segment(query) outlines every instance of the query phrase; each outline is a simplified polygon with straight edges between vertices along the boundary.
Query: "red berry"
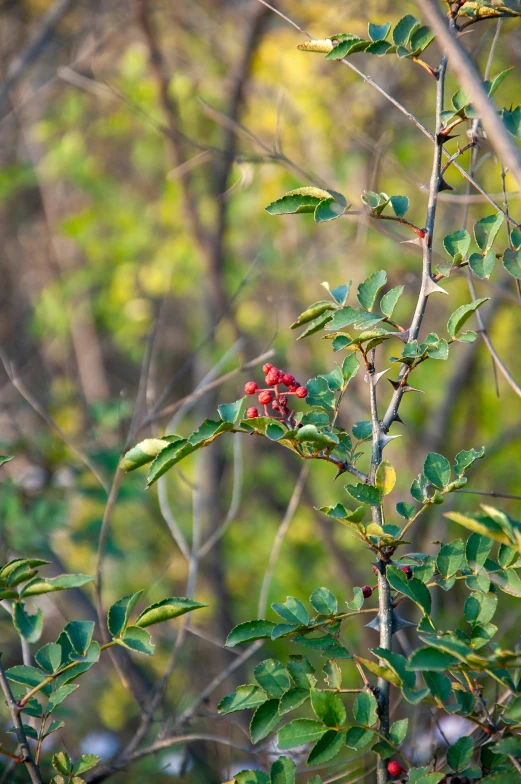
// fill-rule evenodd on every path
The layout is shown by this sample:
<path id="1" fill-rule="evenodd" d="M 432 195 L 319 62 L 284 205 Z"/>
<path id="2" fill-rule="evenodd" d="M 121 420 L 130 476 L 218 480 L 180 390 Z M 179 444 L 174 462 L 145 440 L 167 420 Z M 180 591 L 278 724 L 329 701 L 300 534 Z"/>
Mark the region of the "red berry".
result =
<path id="1" fill-rule="evenodd" d="M 294 393 L 296 393 L 300 386 L 298 383 L 299 382 L 292 383 L 294 384 L 289 385 L 289 392 Z"/>
<path id="2" fill-rule="evenodd" d="M 262 372 L 265 374 L 269 373 L 273 367 L 274 366 L 270 363 L 267 363 L 262 366 Z"/>
<path id="3" fill-rule="evenodd" d="M 411 579 L 412 575 L 412 568 L 409 566 L 404 566 L 402 567 L 401 568 L 402 572 L 406 575 L 408 579 Z"/>
<path id="4" fill-rule="evenodd" d="M 256 393 L 258 389 L 258 387 L 257 383 L 253 381 L 250 381 L 245 384 L 244 390 L 246 394 L 251 395 Z"/>
<path id="5" fill-rule="evenodd" d="M 287 405 L 287 397 L 284 395 L 280 395 L 278 399 L 278 402 L 281 407 L 286 407 Z"/>
<path id="6" fill-rule="evenodd" d="M 293 375 L 287 374 L 283 374 L 281 381 L 281 383 L 288 387 L 289 387 L 295 383 L 295 378 Z"/>
<path id="7" fill-rule="evenodd" d="M 265 382 L 267 386 L 272 386 L 278 383 L 278 375 L 277 371 L 274 367 L 265 377 Z"/>
<path id="8" fill-rule="evenodd" d="M 259 416 L 258 408 L 254 407 L 250 407 L 252 408 L 248 408 L 246 414 L 247 418 L 255 418 Z"/>
<path id="9" fill-rule="evenodd" d="M 387 768 L 390 775 L 394 778 L 398 776 L 404 770 L 400 764 L 396 761 L 390 761 L 388 764 Z"/>
<path id="10" fill-rule="evenodd" d="M 272 402 L 273 398 L 273 393 L 268 390 L 261 392 L 258 397 L 258 401 L 263 405 L 267 405 Z"/>
<path id="11" fill-rule="evenodd" d="M 364 598 L 368 598 L 372 596 L 373 590 L 370 586 L 366 585 L 362 587 L 362 591 Z"/>
<path id="12" fill-rule="evenodd" d="M 306 387 L 302 386 L 300 386 L 296 391 L 297 398 L 298 397 L 303 399 L 308 395 L 308 391 Z"/>
<path id="13" fill-rule="evenodd" d="M 274 412 L 275 411 L 280 411 L 280 407 L 278 403 L 275 401 L 272 406 Z"/>

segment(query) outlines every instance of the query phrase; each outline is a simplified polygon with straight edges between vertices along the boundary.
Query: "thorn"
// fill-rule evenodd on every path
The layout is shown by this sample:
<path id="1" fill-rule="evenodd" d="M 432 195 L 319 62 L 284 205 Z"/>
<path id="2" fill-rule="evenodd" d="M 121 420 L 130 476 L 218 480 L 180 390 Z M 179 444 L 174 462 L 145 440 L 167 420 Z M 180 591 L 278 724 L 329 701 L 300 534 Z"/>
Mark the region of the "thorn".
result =
<path id="1" fill-rule="evenodd" d="M 445 179 L 442 176 L 439 181 L 438 192 L 447 191 L 445 190 L 453 191 L 454 187 L 447 183 Z"/>
<path id="2" fill-rule="evenodd" d="M 372 376 L 374 385 L 376 385 L 381 377 L 390 370 L 390 368 L 386 368 L 386 369 Z M 366 383 L 370 383 L 370 377 L 367 371 L 364 375 L 364 380 Z M 396 333 L 392 333 L 390 334 L 394 334 Z"/>
<path id="3" fill-rule="evenodd" d="M 400 331 L 393 333 L 392 334 L 404 343 L 407 343 L 409 338 L 409 330 L 402 331 Z"/>
<path id="4" fill-rule="evenodd" d="M 449 294 L 446 290 L 441 287 L 429 276 L 425 284 L 425 295 L 428 296 L 433 293 L 440 293 Z"/>
<path id="5" fill-rule="evenodd" d="M 399 381 L 395 381 L 391 379 L 387 379 L 392 386 L 393 386 L 394 390 L 396 390 L 400 387 L 400 383 Z"/>
<path id="6" fill-rule="evenodd" d="M 395 633 L 405 628 L 413 626 L 417 626 L 417 624 L 407 621 L 396 614 L 393 609 L 392 614 L 392 632 Z M 380 627 L 380 623 L 379 614 L 377 614 L 373 620 L 369 623 L 365 625 L 367 628 L 371 628 L 379 631 Z"/>
<path id="7" fill-rule="evenodd" d="M 416 236 L 416 238 L 408 240 L 402 241 L 401 240 L 400 244 L 408 244 L 422 246 L 422 242 L 420 238 Z"/>
<path id="8" fill-rule="evenodd" d="M 455 138 L 458 138 L 460 134 L 458 133 L 459 134 L 446 135 L 441 132 L 440 135 L 443 136 L 444 143 L 445 142 Z"/>
<path id="9" fill-rule="evenodd" d="M 346 468 L 344 466 L 340 466 L 338 469 L 336 474 L 333 480 L 334 481 L 339 478 L 342 474 L 346 472 Z"/>
<path id="10" fill-rule="evenodd" d="M 393 436 L 385 435 L 381 436 L 380 440 L 380 444 L 382 449 L 383 450 L 388 443 L 397 438 L 401 437 L 402 436 L 398 434 Z"/>
<path id="11" fill-rule="evenodd" d="M 405 425 L 405 423 L 401 418 L 398 413 L 395 413 L 395 414 L 392 421 L 395 422 L 397 422 Z"/>
<path id="12" fill-rule="evenodd" d="M 407 392 L 419 392 L 424 393 L 424 390 L 418 389 L 408 385 L 406 385 L 402 387 L 404 393 Z"/>

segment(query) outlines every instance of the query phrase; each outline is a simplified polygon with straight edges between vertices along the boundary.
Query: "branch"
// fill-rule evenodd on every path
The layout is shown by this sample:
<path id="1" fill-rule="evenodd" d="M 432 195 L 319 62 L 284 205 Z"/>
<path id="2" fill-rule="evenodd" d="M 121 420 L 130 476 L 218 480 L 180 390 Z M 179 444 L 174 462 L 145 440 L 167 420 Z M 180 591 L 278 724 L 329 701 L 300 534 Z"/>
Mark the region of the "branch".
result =
<path id="1" fill-rule="evenodd" d="M 55 29 L 63 17 L 77 1 L 75 0 L 57 0 L 45 15 L 27 47 L 9 67 L 5 81 L 0 87 L 0 114 L 11 91 L 26 71 L 39 57 L 53 38 Z"/>
<path id="2" fill-rule="evenodd" d="M 19 710 L 9 685 L 1 659 L 2 654 L 0 652 L 0 686 L 4 695 L 14 726 L 18 743 L 20 747 L 22 760 L 26 767 L 31 780 L 35 784 L 43 784 L 40 772 L 38 767 L 34 761 L 31 752 L 23 726 Z"/>
<path id="3" fill-rule="evenodd" d="M 449 27 L 445 18 L 434 0 L 417 0 L 418 5 L 437 38 L 440 45 L 445 50 L 459 82 L 467 93 L 479 115 L 490 142 L 497 152 L 505 161 L 511 173 L 521 188 L 521 155 L 516 144 L 506 128 L 496 109 L 491 101 L 473 62 L 454 33 Z"/>

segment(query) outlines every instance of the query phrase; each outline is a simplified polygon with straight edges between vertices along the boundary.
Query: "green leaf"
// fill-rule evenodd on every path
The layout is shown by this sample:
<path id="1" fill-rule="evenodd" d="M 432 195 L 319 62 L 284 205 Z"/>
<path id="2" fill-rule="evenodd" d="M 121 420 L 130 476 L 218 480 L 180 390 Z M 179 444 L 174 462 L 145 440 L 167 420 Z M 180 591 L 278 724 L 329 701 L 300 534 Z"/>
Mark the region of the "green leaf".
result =
<path id="1" fill-rule="evenodd" d="M 378 25 L 371 23 L 368 24 L 368 30 L 369 38 L 374 42 L 378 41 L 382 41 L 386 39 L 392 24 L 388 22 L 381 25 Z"/>
<path id="2" fill-rule="evenodd" d="M 145 627 L 172 619 L 178 617 L 194 610 L 208 606 L 193 600 L 182 597 L 170 597 L 146 608 L 138 617 L 135 623 L 136 626 Z"/>
<path id="3" fill-rule="evenodd" d="M 521 230 L 515 226 L 511 231 L 510 235 L 510 239 L 514 249 L 519 250 L 521 247 Z"/>
<path id="4" fill-rule="evenodd" d="M 377 469 L 376 473 L 375 484 L 382 496 L 388 495 L 394 488 L 396 481 L 396 471 L 390 462 L 386 460 L 382 460 Z"/>
<path id="5" fill-rule="evenodd" d="M 308 212 L 313 212 L 316 222 L 324 222 L 341 216 L 347 208 L 347 203 L 342 195 L 334 191 L 328 191 L 314 187 L 307 186 L 289 192 L 284 196 L 266 207 L 266 211 L 272 215 L 289 214 Z"/>
<path id="6" fill-rule="evenodd" d="M 381 502 L 381 491 L 376 487 L 369 484 L 359 483 L 355 485 L 346 485 L 346 490 L 350 495 L 361 503 L 373 506 L 378 506 Z"/>
<path id="7" fill-rule="evenodd" d="M 306 626 L 309 622 L 309 615 L 305 607 L 301 601 L 293 597 L 288 597 L 284 604 L 278 603 L 273 603 L 272 608 L 278 615 L 291 624 L 302 625 Z"/>
<path id="8" fill-rule="evenodd" d="M 347 284 L 343 284 L 338 286 L 333 289 L 329 289 L 329 284 L 323 283 L 322 284 L 330 293 L 334 299 L 339 305 L 343 306 L 347 300 L 350 291 L 351 285 L 351 280 Z"/>
<path id="9" fill-rule="evenodd" d="M 69 640 L 74 652 L 82 657 L 86 654 L 92 640 L 92 636 L 94 631 L 94 622 L 90 621 L 71 621 L 65 626 L 64 631 Z"/>
<path id="10" fill-rule="evenodd" d="M 347 384 L 350 380 L 354 378 L 359 371 L 360 367 L 356 354 L 349 354 L 344 360 L 342 364 L 342 373 L 344 384 Z"/>
<path id="11" fill-rule="evenodd" d="M 326 312 L 334 309 L 334 304 L 330 300 L 326 301 L 322 301 L 315 303 L 305 310 L 291 326 L 290 329 L 295 329 L 305 324 L 315 320 L 318 317 L 322 315 Z"/>
<path id="12" fill-rule="evenodd" d="M 404 290 L 404 285 L 399 285 L 401 286 L 394 287 L 383 296 L 380 302 L 380 307 L 381 311 L 386 317 L 391 318 L 397 303 Z"/>
<path id="13" fill-rule="evenodd" d="M 283 437 L 289 432 L 283 426 L 275 422 L 272 422 L 267 425 L 266 430 L 266 435 L 268 439 L 274 441 L 278 441 Z"/>
<path id="14" fill-rule="evenodd" d="M 148 463 L 155 459 L 159 453 L 169 445 L 169 441 L 159 438 L 146 439 L 127 451 L 120 463 L 120 468 L 127 472 L 131 472 L 139 467 Z"/>
<path id="15" fill-rule="evenodd" d="M 355 700 L 353 707 L 353 715 L 356 722 L 361 725 L 367 727 L 371 727 L 377 722 L 377 703 L 374 695 L 366 691 L 361 691 Z"/>
<path id="16" fill-rule="evenodd" d="M 458 539 L 441 547 L 436 560 L 437 568 L 444 578 L 448 579 L 457 573 L 457 571 L 463 567 L 465 563 L 464 546 L 463 540 Z"/>
<path id="17" fill-rule="evenodd" d="M 471 759 L 474 749 L 474 742 L 473 737 L 461 737 L 457 742 L 450 746 L 447 752 L 447 762 L 452 769 L 457 772 L 463 771 L 468 765 Z"/>
<path id="18" fill-rule="evenodd" d="M 451 337 L 455 338 L 464 325 L 476 310 L 490 298 L 481 298 L 467 305 L 464 305 L 458 308 L 450 317 L 447 326 L 447 331 Z"/>
<path id="19" fill-rule="evenodd" d="M 358 287 L 357 294 L 357 298 L 361 306 L 368 311 L 372 311 L 378 294 L 382 288 L 387 284 L 387 275 L 384 269 L 379 271 L 374 273 L 364 280 Z"/>
<path id="20" fill-rule="evenodd" d="M 92 754 L 82 754 L 81 757 L 74 763 L 72 771 L 73 775 L 79 775 L 91 769 L 97 765 L 100 760 L 99 756 Z"/>
<path id="21" fill-rule="evenodd" d="M 333 410 L 336 402 L 335 394 L 330 389 L 326 379 L 321 376 L 309 380 L 306 385 L 308 391 L 307 404 L 312 407 L 314 406 L 328 410 Z"/>
<path id="22" fill-rule="evenodd" d="M 36 643 L 41 636 L 43 630 L 44 618 L 41 608 L 38 608 L 35 614 L 28 613 L 23 602 L 14 602 L 12 620 L 17 631 L 28 643 Z"/>
<path id="23" fill-rule="evenodd" d="M 58 670 L 60 666 L 62 657 L 62 647 L 56 643 L 49 643 L 42 647 L 35 655 L 35 661 L 45 672 L 52 674 Z"/>
<path id="24" fill-rule="evenodd" d="M 448 254 L 453 258 L 459 254 L 463 258 L 467 254 L 470 244 L 471 238 L 469 233 L 465 230 L 461 229 L 445 236 L 443 241 L 444 247 Z"/>
<path id="25" fill-rule="evenodd" d="M 80 587 L 94 580 L 93 576 L 78 574 L 63 574 L 52 578 L 41 578 L 36 576 L 26 584 L 21 592 L 21 596 L 26 597 L 38 595 Z"/>
<path id="26" fill-rule="evenodd" d="M 270 778 L 266 773 L 256 770 L 245 770 L 235 774 L 233 781 L 234 784 L 270 784 Z"/>
<path id="27" fill-rule="evenodd" d="M 47 673 L 43 672 L 38 668 L 27 665 L 16 665 L 16 666 L 9 668 L 6 672 L 7 677 L 10 681 L 32 688 L 39 685 L 47 678 Z M 44 687 L 43 694 L 50 694 L 50 687 Z"/>
<path id="28" fill-rule="evenodd" d="M 473 532 L 466 543 L 465 552 L 467 561 L 470 568 L 474 571 L 483 566 L 493 546 L 493 541 L 489 538 Z"/>
<path id="29" fill-rule="evenodd" d="M 442 781 L 445 777 L 443 773 L 430 772 L 430 768 L 423 767 L 421 768 L 413 768 L 408 771 L 409 775 L 409 784 L 437 784 Z"/>
<path id="30" fill-rule="evenodd" d="M 274 761 L 271 768 L 270 777 L 271 784 L 295 784 L 296 766 L 295 762 L 291 758 L 283 756 Z"/>
<path id="31" fill-rule="evenodd" d="M 495 266 L 496 256 L 495 252 L 491 249 L 484 254 L 476 253 L 471 254 L 469 261 L 469 265 L 472 271 L 481 279 L 488 279 L 490 276 Z"/>
<path id="32" fill-rule="evenodd" d="M 419 23 L 417 19 L 411 15 L 407 15 L 402 17 L 393 29 L 393 43 L 397 46 L 406 46 L 412 33 L 417 27 Z"/>
<path id="33" fill-rule="evenodd" d="M 485 453 L 485 447 L 482 447 L 479 451 L 474 449 L 461 451 L 456 455 L 454 468 L 457 475 L 461 476 L 472 466 L 475 461 L 484 457 Z"/>
<path id="34" fill-rule="evenodd" d="M 279 713 L 283 715 L 292 711 L 299 707 L 309 699 L 310 693 L 308 689 L 310 687 L 304 688 L 299 688 L 298 686 L 290 689 L 280 698 Z"/>
<path id="35" fill-rule="evenodd" d="M 449 678 L 440 672 L 434 671 L 424 671 L 423 677 L 428 688 L 433 696 L 443 702 L 445 702 L 450 696 L 452 692 L 452 684 Z"/>
<path id="36" fill-rule="evenodd" d="M 373 740 L 374 736 L 374 732 L 364 728 L 355 726 L 350 728 L 349 728 L 346 734 L 346 745 L 351 748 L 357 751 L 361 749 Z"/>
<path id="37" fill-rule="evenodd" d="M 314 673 L 314 669 L 308 660 L 308 659 L 300 655 L 293 655 L 289 657 L 287 667 L 293 680 L 299 688 L 308 690 L 312 688 L 316 685 L 317 681 Z"/>
<path id="38" fill-rule="evenodd" d="M 281 716 L 278 711 L 279 703 L 279 699 L 270 699 L 259 706 L 254 713 L 250 725 L 250 732 L 252 743 L 255 744 L 267 736 L 278 725 L 281 720 Z"/>
<path id="39" fill-rule="evenodd" d="M 509 248 L 507 248 L 504 253 L 503 258 L 503 265 L 508 273 L 518 280 L 521 279 L 521 250 L 514 251 Z"/>
<path id="40" fill-rule="evenodd" d="M 392 209 L 397 217 L 403 217 L 407 212 L 409 208 L 409 201 L 408 197 L 399 195 L 395 195 L 390 197 L 390 201 Z"/>
<path id="41" fill-rule="evenodd" d="M 521 739 L 517 736 L 508 736 L 496 743 L 495 743 L 493 748 L 495 753 L 502 754 L 506 754 L 517 758 L 521 758 Z"/>
<path id="42" fill-rule="evenodd" d="M 274 659 L 267 659 L 255 667 L 254 672 L 255 679 L 271 698 L 280 698 L 285 692 L 291 688 L 291 682 L 289 673 L 285 666 L 279 661 Z"/>
<path id="43" fill-rule="evenodd" d="M 259 687 L 253 684 L 249 684 L 240 686 L 231 694 L 223 698 L 219 703 L 217 707 L 218 712 L 223 715 L 242 710 L 255 708 L 264 703 L 268 698 L 266 692 Z"/>
<path id="44" fill-rule="evenodd" d="M 406 668 L 407 660 L 401 655 L 380 647 L 371 649 L 372 654 L 385 662 L 388 668 L 387 673 L 384 677 L 399 686 L 404 685 L 409 689 L 413 689 L 415 685 L 415 675 Z M 397 677 L 393 679 L 389 675 L 392 673 Z"/>
<path id="45" fill-rule="evenodd" d="M 52 760 L 52 764 L 55 769 L 60 773 L 65 775 L 69 775 L 72 771 L 73 766 L 72 761 L 69 756 L 66 752 L 59 752 L 53 755 Z"/>
<path id="46" fill-rule="evenodd" d="M 342 684 L 342 671 L 340 667 L 336 661 L 331 659 L 324 664 L 323 671 L 326 676 L 326 681 L 329 687 L 335 689 L 339 689 Z"/>
<path id="47" fill-rule="evenodd" d="M 337 436 L 331 433 L 327 433 L 323 431 L 319 431 L 315 425 L 305 425 L 296 432 L 295 440 L 300 443 L 308 443 L 312 444 L 313 448 L 320 451 L 328 448 L 332 448 L 338 445 L 339 441 Z"/>
<path id="48" fill-rule="evenodd" d="M 313 689 L 311 691 L 311 705 L 317 718 L 329 727 L 339 728 L 346 722 L 346 713 L 344 705 L 342 701 L 338 695 L 332 692 Z"/>
<path id="49" fill-rule="evenodd" d="M 310 597 L 310 602 L 313 607 L 320 615 L 331 616 L 336 614 L 338 610 L 338 602 L 335 596 L 326 587 L 322 587 L 315 590 Z"/>
<path id="50" fill-rule="evenodd" d="M 13 458 L 13 456 L 1 455 L 0 456 L 0 465 L 2 465 L 6 463 L 11 461 Z"/>
<path id="51" fill-rule="evenodd" d="M 125 629 L 129 620 L 130 614 L 138 601 L 143 591 L 141 590 L 135 593 L 127 595 L 116 602 L 111 606 L 108 612 L 107 623 L 110 634 L 114 637 L 120 636 Z"/>
<path id="52" fill-rule="evenodd" d="M 78 684 L 66 684 L 68 685 L 63 685 L 56 689 L 51 695 L 48 702 L 46 709 L 47 714 L 51 713 L 72 693 L 78 688 L 79 688 Z"/>
<path id="53" fill-rule="evenodd" d="M 218 406 L 218 412 L 220 417 L 223 422 L 235 424 L 239 419 L 243 402 L 245 398 L 244 397 L 232 403 L 222 404 Z"/>
<path id="54" fill-rule="evenodd" d="M 311 742 L 315 742 L 326 732 L 326 728 L 321 722 L 310 719 L 296 719 L 282 727 L 278 733 L 278 748 L 282 751 L 293 749 Z"/>
<path id="55" fill-rule="evenodd" d="M 146 630 L 136 625 L 130 625 L 132 626 L 127 626 L 122 636 L 116 640 L 118 644 L 133 651 L 147 655 L 153 655 L 155 646 L 151 642 L 150 635 Z"/>
<path id="56" fill-rule="evenodd" d="M 366 421 L 361 421 L 355 422 L 352 428 L 353 434 L 357 440 L 367 440 L 372 437 L 372 422 L 368 420 Z"/>
<path id="57" fill-rule="evenodd" d="M 474 234 L 476 243 L 480 249 L 485 252 L 490 249 L 499 230 L 503 222 L 504 218 L 503 213 L 497 212 L 497 213 L 487 216 L 479 220 L 474 226 Z"/>
<path id="58" fill-rule="evenodd" d="M 413 504 L 406 502 L 400 502 L 396 504 L 396 512 L 401 516 L 408 520 L 412 519 L 416 513 L 416 508 Z"/>
<path id="59" fill-rule="evenodd" d="M 451 467 L 449 461 L 442 455 L 435 453 L 428 453 L 428 454 L 424 463 L 423 472 L 425 476 L 431 484 L 440 489 L 444 488 L 449 484 L 451 473 Z"/>
<path id="60" fill-rule="evenodd" d="M 402 720 L 395 721 L 392 725 L 389 732 L 389 739 L 395 746 L 399 746 L 404 740 L 407 734 L 408 728 L 408 719 L 400 719 Z"/>
<path id="61" fill-rule="evenodd" d="M 417 56 L 423 52 L 430 44 L 434 39 L 434 35 L 430 29 L 426 26 L 421 26 L 412 33 L 409 44 L 410 46 L 412 55 Z"/>
<path id="62" fill-rule="evenodd" d="M 236 626 L 229 634 L 225 643 L 226 647 L 233 647 L 241 643 L 254 641 L 258 639 L 270 638 L 272 631 L 275 626 L 273 622 L 265 620 L 255 620 L 242 623 Z"/>
<path id="63" fill-rule="evenodd" d="M 407 596 L 419 606 L 423 611 L 425 615 L 430 615 L 431 607 L 431 597 L 428 588 L 419 580 L 415 578 L 408 579 L 402 571 L 393 566 L 389 566 L 386 571 L 387 577 L 391 587 Z"/>
<path id="64" fill-rule="evenodd" d="M 521 106 L 517 106 L 515 110 L 511 111 L 505 108 L 503 111 L 503 121 L 508 131 L 518 139 L 521 139 Z"/>
<path id="65" fill-rule="evenodd" d="M 321 765 L 333 759 L 340 752 L 344 745 L 345 738 L 344 733 L 332 729 L 325 732 L 323 736 L 318 740 L 310 752 L 306 762 L 307 765 Z"/>
<path id="66" fill-rule="evenodd" d="M 413 671 L 443 671 L 451 668 L 458 664 L 458 659 L 449 653 L 430 646 L 426 646 L 415 651 L 408 660 L 407 668 Z"/>

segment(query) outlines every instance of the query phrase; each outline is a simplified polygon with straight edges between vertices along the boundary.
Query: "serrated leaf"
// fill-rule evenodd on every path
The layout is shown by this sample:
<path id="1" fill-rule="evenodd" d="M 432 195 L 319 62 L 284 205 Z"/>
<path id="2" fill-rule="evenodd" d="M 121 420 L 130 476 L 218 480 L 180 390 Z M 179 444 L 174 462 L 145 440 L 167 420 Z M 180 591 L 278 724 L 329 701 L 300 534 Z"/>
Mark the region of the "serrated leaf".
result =
<path id="1" fill-rule="evenodd" d="M 421 581 L 414 577 L 409 579 L 401 570 L 389 565 L 386 571 L 388 580 L 392 588 L 404 594 L 418 605 L 423 611 L 426 616 L 430 615 L 431 607 L 431 598 L 429 590 Z"/>
<path id="2" fill-rule="evenodd" d="M 433 647 L 428 646 L 415 650 L 408 662 L 408 669 L 415 671 L 443 671 L 451 668 L 458 663 L 458 659 L 451 654 Z"/>
<path id="3" fill-rule="evenodd" d="M 73 775 L 79 775 L 91 769 L 97 765 L 100 760 L 100 757 L 94 754 L 82 754 L 80 758 L 74 763 L 72 771 Z"/>
<path id="4" fill-rule="evenodd" d="M 114 637 L 120 636 L 125 629 L 129 620 L 130 614 L 137 603 L 143 591 L 141 590 L 135 593 L 127 595 L 116 602 L 111 606 L 108 612 L 107 623 L 110 634 Z"/>
<path id="5" fill-rule="evenodd" d="M 357 294 L 357 298 L 361 306 L 368 311 L 372 311 L 378 294 L 387 282 L 387 273 L 383 270 L 374 273 L 364 280 L 358 287 Z"/>
<path id="6" fill-rule="evenodd" d="M 423 472 L 428 481 L 436 487 L 442 489 L 447 486 L 450 480 L 451 472 L 451 467 L 449 462 L 444 456 L 437 453 L 428 453 L 428 454 L 424 463 Z"/>
<path id="7" fill-rule="evenodd" d="M 311 444 L 314 450 L 330 449 L 338 445 L 339 441 L 337 436 L 333 434 L 318 430 L 315 425 L 305 425 L 298 430 L 295 436 L 295 440 L 300 443 L 307 443 Z"/>
<path id="8" fill-rule="evenodd" d="M 344 704 L 338 695 L 332 692 L 312 689 L 310 694 L 311 698 L 311 705 L 317 718 L 329 727 L 339 728 L 346 722 L 346 713 Z"/>
<path id="9" fill-rule="evenodd" d="M 484 254 L 478 253 L 473 253 L 469 258 L 469 265 L 474 274 L 481 279 L 488 279 L 490 276 L 495 266 L 496 256 L 495 252 L 491 249 Z"/>
<path id="10" fill-rule="evenodd" d="M 464 547 L 463 540 L 459 539 L 441 547 L 436 560 L 437 567 L 442 576 L 446 579 L 448 579 L 455 575 L 459 569 L 463 568 L 465 562 Z"/>
<path id="11" fill-rule="evenodd" d="M 267 736 L 281 721 L 281 716 L 278 711 L 279 703 L 279 699 L 269 699 L 262 704 L 255 710 L 250 725 L 250 732 L 252 743 L 255 744 Z"/>
<path id="12" fill-rule="evenodd" d="M 223 422 L 235 424 L 239 419 L 243 402 L 245 398 L 244 397 L 232 403 L 226 403 L 218 406 L 218 412 L 220 417 Z"/>
<path id="13" fill-rule="evenodd" d="M 368 31 L 369 37 L 373 42 L 382 41 L 386 39 L 392 24 L 388 22 L 381 25 L 378 25 L 371 23 L 368 24 Z"/>
<path id="14" fill-rule="evenodd" d="M 342 374 L 345 385 L 358 374 L 360 367 L 356 354 L 351 354 L 345 358 L 342 364 Z"/>
<path id="15" fill-rule="evenodd" d="M 322 587 L 315 590 L 310 597 L 310 603 L 317 612 L 322 615 L 331 616 L 336 614 L 338 610 L 338 603 L 336 597 L 326 588 Z"/>
<path id="16" fill-rule="evenodd" d="M 355 485 L 346 485 L 346 490 L 350 495 L 361 503 L 373 506 L 378 506 L 381 502 L 382 498 L 380 489 L 370 484 L 359 483 Z"/>
<path id="17" fill-rule="evenodd" d="M 503 265 L 507 272 L 515 278 L 521 281 L 521 250 L 514 251 L 509 248 L 507 248 L 504 253 L 503 258 Z"/>
<path id="18" fill-rule="evenodd" d="M 45 672 L 52 674 L 58 670 L 60 666 L 62 657 L 62 647 L 56 643 L 49 643 L 42 647 L 35 655 L 35 661 Z"/>
<path id="19" fill-rule="evenodd" d="M 291 324 L 291 329 L 295 329 L 308 323 L 314 320 L 328 311 L 333 310 L 335 306 L 331 301 L 320 301 L 312 305 L 303 312 L 299 316 L 295 322 Z"/>
<path id="20" fill-rule="evenodd" d="M 412 519 L 416 513 L 416 508 L 413 504 L 406 502 L 400 502 L 396 504 L 396 512 L 401 516 L 408 520 Z"/>
<path id="21" fill-rule="evenodd" d="M 290 676 L 288 670 L 280 661 L 273 659 L 267 659 L 255 667 L 254 672 L 254 676 L 258 683 L 266 692 L 270 698 L 280 698 L 291 686 Z"/>
<path id="22" fill-rule="evenodd" d="M 258 639 L 271 638 L 271 633 L 275 625 L 273 622 L 265 620 L 254 620 L 242 623 L 236 626 L 229 634 L 225 643 L 226 647 L 233 647 L 241 643 L 254 641 Z"/>
<path id="23" fill-rule="evenodd" d="M 407 734 L 408 728 L 408 719 L 401 719 L 393 723 L 389 731 L 389 738 L 395 746 L 399 746 L 404 740 Z"/>
<path id="24" fill-rule="evenodd" d="M 517 106 L 515 110 L 511 111 L 505 108 L 503 111 L 503 121 L 508 131 L 518 139 L 521 139 L 521 106 Z"/>
<path id="25" fill-rule="evenodd" d="M 353 715 L 356 722 L 361 725 L 367 727 L 372 727 L 377 721 L 378 706 L 374 695 L 366 691 L 362 691 L 356 698 L 353 707 Z"/>
<path id="26" fill-rule="evenodd" d="M 295 784 L 296 766 L 295 762 L 291 758 L 283 756 L 274 761 L 271 767 L 270 776 L 270 780 L 271 784 Z"/>
<path id="27" fill-rule="evenodd" d="M 461 451 L 456 455 L 454 468 L 457 475 L 461 476 L 472 466 L 475 461 L 484 457 L 485 453 L 485 447 L 482 447 L 479 451 L 474 449 Z"/>
<path id="28" fill-rule="evenodd" d="M 258 686 L 253 684 L 238 686 L 232 694 L 228 695 L 221 700 L 217 707 L 218 712 L 223 715 L 242 710 L 255 708 L 264 703 L 268 698 L 266 692 Z"/>
<path id="29" fill-rule="evenodd" d="M 293 214 L 307 212 L 314 212 L 316 206 L 322 201 L 331 197 L 329 192 L 319 188 L 309 186 L 296 189 L 289 192 L 279 199 L 273 202 L 265 208 L 268 213 L 272 215 Z"/>
<path id="30" fill-rule="evenodd" d="M 68 685 L 63 685 L 56 689 L 51 695 L 47 704 L 46 710 L 47 714 L 51 713 L 71 694 L 79 687 L 77 684 L 66 684 Z"/>
<path id="31" fill-rule="evenodd" d="M 270 777 L 265 773 L 258 770 L 243 770 L 236 774 L 235 775 L 233 781 L 227 784 L 270 784 Z"/>
<path id="32" fill-rule="evenodd" d="M 290 689 L 280 698 L 279 712 L 282 716 L 292 711 L 299 707 L 309 699 L 310 693 L 308 689 L 300 688 L 298 686 Z"/>
<path id="33" fill-rule="evenodd" d="M 283 726 L 278 733 L 278 748 L 282 751 L 293 749 L 311 742 L 315 742 L 326 732 L 327 728 L 320 721 L 305 719 L 297 719 Z"/>
<path id="34" fill-rule="evenodd" d="M 29 643 L 36 643 L 41 636 L 43 629 L 44 617 L 41 608 L 38 608 L 35 614 L 30 614 L 25 607 L 23 602 L 14 602 L 12 619 L 15 627 L 19 634 Z"/>
<path id="35" fill-rule="evenodd" d="M 285 603 L 273 603 L 272 608 L 277 614 L 290 624 L 301 625 L 306 626 L 309 622 L 309 615 L 305 607 L 301 601 L 293 597 L 288 597 Z"/>
<path id="36" fill-rule="evenodd" d="M 60 773 L 68 776 L 72 771 L 72 761 L 69 756 L 66 752 L 59 752 L 53 755 L 52 760 L 52 764 L 55 769 Z"/>
<path id="37" fill-rule="evenodd" d="M 392 36 L 393 42 L 397 47 L 406 46 L 413 31 L 419 24 L 418 20 L 411 15 L 406 15 L 400 19 L 398 23 L 394 27 Z"/>
<path id="38" fill-rule="evenodd" d="M 323 736 L 318 740 L 310 752 L 306 762 L 307 765 L 321 765 L 333 759 L 340 752 L 344 745 L 344 733 L 332 729 L 325 732 Z"/>
<path id="39" fill-rule="evenodd" d="M 374 736 L 374 731 L 366 729 L 362 727 L 350 727 L 346 734 L 346 745 L 351 748 L 357 751 L 361 749 L 373 740 Z"/>
<path id="40" fill-rule="evenodd" d="M 452 745 L 449 748 L 447 752 L 447 762 L 452 769 L 457 772 L 463 771 L 468 765 L 471 759 L 474 749 L 474 741 L 472 737 L 466 736 L 467 737 L 462 737 Z"/>
<path id="41" fill-rule="evenodd" d="M 136 625 L 127 626 L 121 637 L 116 639 L 118 644 L 135 652 L 147 655 L 153 655 L 155 646 L 151 642 L 150 634 L 144 629 Z"/>
<path id="42" fill-rule="evenodd" d="M 409 208 L 409 201 L 408 197 L 400 195 L 395 195 L 390 197 L 390 203 L 392 208 L 394 212 L 397 217 L 403 217 L 407 212 Z"/>
<path id="43" fill-rule="evenodd" d="M 126 452 L 120 463 L 120 468 L 127 472 L 130 472 L 154 460 L 160 452 L 169 445 L 169 441 L 159 438 L 146 439 L 136 445 Z M 179 440 L 184 441 L 181 438 Z"/>
<path id="44" fill-rule="evenodd" d="M 413 56 L 417 56 L 423 52 L 430 44 L 434 39 L 434 35 L 428 26 L 421 26 L 413 32 L 410 38 L 409 45 Z"/>
<path id="45" fill-rule="evenodd" d="M 182 597 L 170 597 L 148 607 L 140 614 L 135 622 L 135 625 L 142 628 L 176 618 L 194 610 L 209 606 L 190 599 Z"/>

